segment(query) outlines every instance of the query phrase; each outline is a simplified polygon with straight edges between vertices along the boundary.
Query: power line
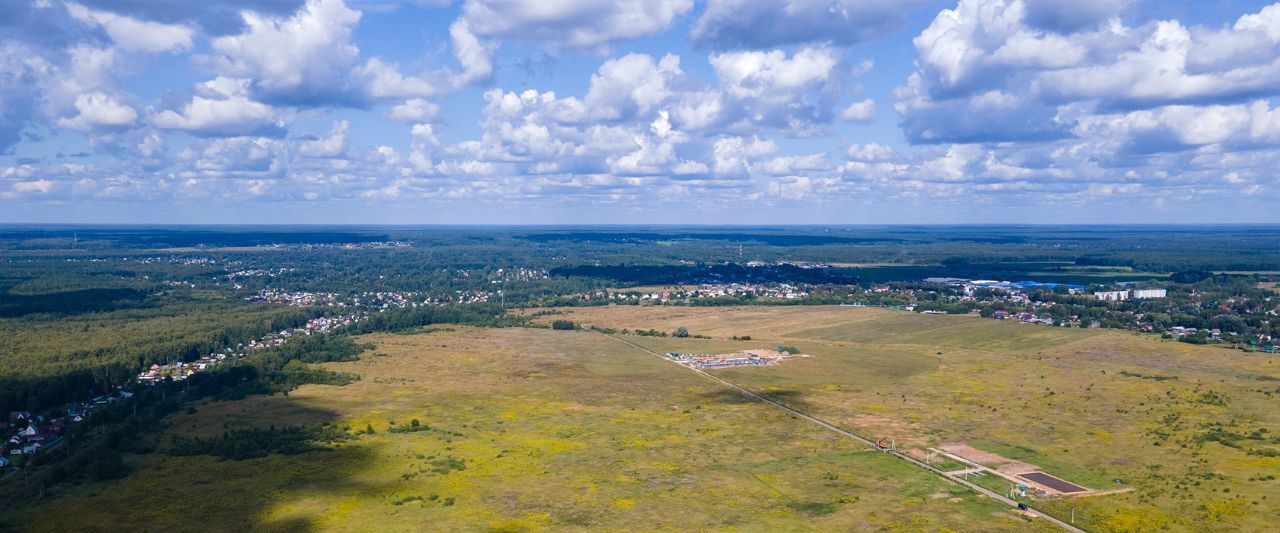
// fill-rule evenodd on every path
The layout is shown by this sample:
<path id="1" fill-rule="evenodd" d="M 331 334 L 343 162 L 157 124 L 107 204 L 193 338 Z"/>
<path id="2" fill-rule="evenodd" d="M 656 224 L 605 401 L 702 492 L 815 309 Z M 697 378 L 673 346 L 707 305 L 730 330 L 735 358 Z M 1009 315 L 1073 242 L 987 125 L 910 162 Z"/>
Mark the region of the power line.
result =
<path id="1" fill-rule="evenodd" d="M 787 405 L 764 396 L 705 371 L 687 366 L 637 344 L 604 333 L 596 332 L 603 336 L 628 345 L 683 368 L 697 373 L 709 379 L 733 389 L 746 396 L 769 404 L 836 433 L 877 449 L 877 443 Z M 1018 502 L 968 481 L 950 476 L 941 470 L 890 448 L 886 453 L 940 476 L 947 480 L 963 485 L 981 494 L 1040 518 L 1073 533 L 1085 533 L 1081 529 L 1028 506 L 1023 509 Z"/>

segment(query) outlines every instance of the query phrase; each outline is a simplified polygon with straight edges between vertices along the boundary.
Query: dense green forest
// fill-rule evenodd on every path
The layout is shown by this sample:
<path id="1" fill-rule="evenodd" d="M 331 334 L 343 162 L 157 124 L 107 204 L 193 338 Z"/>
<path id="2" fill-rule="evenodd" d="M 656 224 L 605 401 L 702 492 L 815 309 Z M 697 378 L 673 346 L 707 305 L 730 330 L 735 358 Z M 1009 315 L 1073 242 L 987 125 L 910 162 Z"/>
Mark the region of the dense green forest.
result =
<path id="1" fill-rule="evenodd" d="M 305 322 L 312 311 L 243 305 L 238 303 L 202 301 L 180 301 L 157 304 L 150 308 L 49 317 L 0 319 L 0 410 L 38 410 L 73 400 L 83 400 L 109 391 L 111 387 L 127 383 L 137 372 L 151 364 L 193 360 L 202 355 L 232 347 L 244 341 Z"/>

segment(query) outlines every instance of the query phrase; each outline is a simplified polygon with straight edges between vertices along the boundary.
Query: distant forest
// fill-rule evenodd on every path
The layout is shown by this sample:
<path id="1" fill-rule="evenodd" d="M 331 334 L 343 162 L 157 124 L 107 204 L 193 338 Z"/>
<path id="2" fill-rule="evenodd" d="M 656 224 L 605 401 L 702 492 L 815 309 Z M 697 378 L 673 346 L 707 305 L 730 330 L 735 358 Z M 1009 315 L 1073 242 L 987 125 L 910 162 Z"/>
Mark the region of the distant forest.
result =
<path id="1" fill-rule="evenodd" d="M 260 289 L 348 294 L 401 291 L 447 303 L 464 294 L 491 294 L 489 304 L 410 309 L 379 315 L 349 333 L 408 329 L 427 324 L 453 321 L 498 327 L 514 323 L 505 310 L 514 307 L 580 304 L 572 296 L 603 288 L 710 283 L 781 283 L 864 287 L 887 282 L 909 283 L 932 277 L 1054 282 L 1099 287 L 1130 281 L 1159 281 L 1223 293 L 1275 280 L 1280 273 L 1280 226 L 1043 226 L 621 227 L 425 227 L 405 226 L 333 227 L 0 225 L 0 410 L 43 408 L 93 396 L 124 382 L 148 365 L 196 358 L 284 328 L 295 327 L 328 310 L 248 303 Z M 279 373 L 287 361 L 277 359 L 262 370 Z M 845 291 L 827 291 L 823 303 L 834 303 Z"/>
<path id="2" fill-rule="evenodd" d="M 554 268 L 550 272 L 554 276 L 601 278 L 634 285 L 659 285 L 733 283 L 765 283 L 774 282 L 828 284 L 855 284 L 860 280 L 853 269 L 835 268 L 803 268 L 789 264 L 760 266 L 749 266 L 732 263 L 704 265 L 616 265 L 608 266 L 584 265 Z"/>

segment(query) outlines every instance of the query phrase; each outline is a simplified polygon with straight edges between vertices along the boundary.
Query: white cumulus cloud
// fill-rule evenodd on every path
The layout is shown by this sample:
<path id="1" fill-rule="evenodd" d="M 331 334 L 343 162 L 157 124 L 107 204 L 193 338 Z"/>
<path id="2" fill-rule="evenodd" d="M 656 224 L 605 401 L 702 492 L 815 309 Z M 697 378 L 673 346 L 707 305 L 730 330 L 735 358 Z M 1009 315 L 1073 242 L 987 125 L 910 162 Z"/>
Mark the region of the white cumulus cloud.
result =
<path id="1" fill-rule="evenodd" d="M 876 108 L 874 99 L 865 99 L 861 101 L 852 103 L 841 111 L 840 116 L 842 120 L 853 122 L 870 122 L 874 120 L 876 115 Z"/>
<path id="2" fill-rule="evenodd" d="M 66 7 L 71 16 L 82 23 L 101 27 L 113 41 L 125 51 L 158 52 L 181 51 L 191 49 L 195 31 L 190 27 L 179 24 L 166 24 L 142 20 L 105 11 L 91 9 L 77 3 L 68 3 Z"/>
<path id="3" fill-rule="evenodd" d="M 181 108 L 160 111 L 151 117 L 151 124 L 163 129 L 184 130 L 199 136 L 283 135 L 283 127 L 271 106 L 251 100 L 248 95 L 249 80 L 220 77 L 198 86 L 197 93 Z"/>
<path id="4" fill-rule="evenodd" d="M 308 157 L 326 157 L 330 158 L 344 155 L 347 150 L 347 133 L 350 122 L 343 120 L 334 122 L 329 137 L 314 139 L 303 142 L 299 148 L 299 154 Z"/>
<path id="5" fill-rule="evenodd" d="M 60 127 L 84 131 L 89 131 L 102 128 L 114 128 L 132 125 L 138 119 L 138 113 L 131 107 L 106 94 L 98 92 L 79 95 L 76 99 L 75 106 L 78 113 L 75 117 L 58 119 L 57 123 Z"/>

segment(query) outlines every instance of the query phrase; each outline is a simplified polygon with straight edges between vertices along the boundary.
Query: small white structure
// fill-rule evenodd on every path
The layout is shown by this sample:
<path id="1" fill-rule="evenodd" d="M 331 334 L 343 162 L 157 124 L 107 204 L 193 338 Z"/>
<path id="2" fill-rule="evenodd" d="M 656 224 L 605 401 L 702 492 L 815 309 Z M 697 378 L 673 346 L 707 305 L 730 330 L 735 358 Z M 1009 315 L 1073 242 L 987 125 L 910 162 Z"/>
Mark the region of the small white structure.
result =
<path id="1" fill-rule="evenodd" d="M 1136 299 L 1148 299 L 1165 298 L 1167 295 L 1167 289 L 1140 289 L 1132 291 L 1132 297 Z"/>
<path id="2" fill-rule="evenodd" d="M 1096 292 L 1093 294 L 1099 301 L 1123 301 L 1128 299 L 1130 291 L 1124 290 L 1126 291 L 1118 291 Z"/>

